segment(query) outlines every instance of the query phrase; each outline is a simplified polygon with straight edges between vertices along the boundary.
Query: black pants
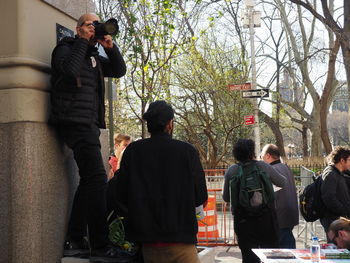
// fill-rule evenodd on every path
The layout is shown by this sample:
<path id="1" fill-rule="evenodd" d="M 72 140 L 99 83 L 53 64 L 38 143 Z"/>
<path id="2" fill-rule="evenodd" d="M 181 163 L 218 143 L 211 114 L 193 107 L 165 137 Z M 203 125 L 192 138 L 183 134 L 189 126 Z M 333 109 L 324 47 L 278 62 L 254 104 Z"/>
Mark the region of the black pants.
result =
<path id="1" fill-rule="evenodd" d="M 76 240 L 82 238 L 85 234 L 88 225 L 89 239 L 91 248 L 100 248 L 106 246 L 108 242 L 108 235 L 106 199 L 107 176 L 105 171 L 101 152 L 101 147 L 99 139 L 100 131 L 96 125 L 88 126 L 79 125 L 77 126 L 70 126 L 58 127 L 58 132 L 64 141 L 73 151 L 75 160 L 79 169 L 80 181 L 75 194 L 69 223 L 67 237 Z"/>
<path id="2" fill-rule="evenodd" d="M 238 239 L 238 244 L 242 254 L 242 263 L 259 263 L 260 260 L 251 249 L 256 248 L 278 248 L 278 229 L 276 217 L 274 210 L 269 210 L 264 212 L 260 215 L 255 217 L 245 217 L 241 215 L 234 216 L 234 229 Z"/>

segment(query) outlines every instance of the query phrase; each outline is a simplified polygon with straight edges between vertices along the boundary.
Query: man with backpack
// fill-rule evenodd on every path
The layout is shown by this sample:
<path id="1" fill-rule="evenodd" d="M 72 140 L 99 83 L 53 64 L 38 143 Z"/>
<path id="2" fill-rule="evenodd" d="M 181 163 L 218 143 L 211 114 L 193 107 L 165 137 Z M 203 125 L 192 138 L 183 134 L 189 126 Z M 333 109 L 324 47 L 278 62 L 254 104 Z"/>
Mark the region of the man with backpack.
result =
<path id="1" fill-rule="evenodd" d="M 223 201 L 231 203 L 232 211 L 234 218 L 234 230 L 238 239 L 238 244 L 241 250 L 243 263 L 257 263 L 261 260 L 252 252 L 252 248 L 278 248 L 278 229 L 274 203 L 274 195 L 272 183 L 277 186 L 284 187 L 286 179 L 271 166 L 262 161 L 255 161 L 255 144 L 253 140 L 249 139 L 239 139 L 234 146 L 233 151 L 233 156 L 238 162 L 238 164 L 233 165 L 226 171 L 223 189 Z"/>
<path id="2" fill-rule="evenodd" d="M 343 172 L 350 169 L 350 150 L 340 146 L 338 146 L 329 154 L 328 159 L 329 165 L 325 168 L 322 174 L 321 196 L 326 209 L 320 219 L 320 221 L 326 233 L 328 232 L 329 225 L 336 219 L 341 216 L 348 217 L 350 216 L 350 197 L 346 181 L 344 177 Z"/>
<path id="3" fill-rule="evenodd" d="M 268 144 L 263 147 L 261 154 L 263 161 L 271 165 L 280 173 L 286 177 L 286 184 L 284 188 L 279 190 L 275 192 L 275 199 L 276 211 L 279 228 L 279 242 L 280 248 L 296 248 L 295 238 L 292 231 L 294 227 L 299 224 L 299 218 L 298 203 L 297 194 L 294 177 L 292 172 L 289 167 L 285 164 L 281 162 L 280 157 L 280 152 L 277 146 L 273 144 Z"/>

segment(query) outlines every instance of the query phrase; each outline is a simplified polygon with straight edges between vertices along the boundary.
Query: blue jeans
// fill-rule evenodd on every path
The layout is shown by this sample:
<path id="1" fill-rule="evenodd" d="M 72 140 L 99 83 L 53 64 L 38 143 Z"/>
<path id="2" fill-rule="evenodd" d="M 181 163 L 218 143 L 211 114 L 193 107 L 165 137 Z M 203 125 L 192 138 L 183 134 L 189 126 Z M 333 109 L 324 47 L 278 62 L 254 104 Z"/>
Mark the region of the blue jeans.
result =
<path id="1" fill-rule="evenodd" d="M 279 231 L 279 244 L 280 248 L 286 248 L 295 249 L 296 247 L 296 242 L 292 231 L 293 229 L 293 227 L 289 228 L 280 228 Z"/>

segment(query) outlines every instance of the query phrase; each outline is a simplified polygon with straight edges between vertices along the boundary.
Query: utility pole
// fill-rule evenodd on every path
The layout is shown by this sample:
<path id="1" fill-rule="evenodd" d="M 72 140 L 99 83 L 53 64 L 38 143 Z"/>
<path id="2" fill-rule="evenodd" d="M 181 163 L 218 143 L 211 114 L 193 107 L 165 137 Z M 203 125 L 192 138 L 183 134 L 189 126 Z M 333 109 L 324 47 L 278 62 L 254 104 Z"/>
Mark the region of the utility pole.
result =
<path id="1" fill-rule="evenodd" d="M 113 119 L 114 121 L 113 114 L 113 87 L 112 78 L 108 78 L 107 90 L 108 104 L 109 123 L 109 140 L 110 154 L 113 153 L 114 149 L 114 124 Z"/>
<path id="2" fill-rule="evenodd" d="M 256 73 L 255 50 L 255 31 L 254 27 L 260 27 L 260 17 L 261 15 L 259 11 L 255 11 L 254 8 L 255 5 L 254 0 L 245 0 L 246 12 L 244 15 L 246 19 L 247 17 L 249 21 L 243 22 L 243 26 L 249 26 L 250 41 L 251 51 L 251 78 L 252 88 L 254 91 L 257 87 Z M 255 153 L 257 157 L 260 155 L 260 146 L 261 148 L 260 136 L 259 115 L 258 98 L 253 98 L 251 99 L 254 111 L 254 131 L 255 149 Z"/>

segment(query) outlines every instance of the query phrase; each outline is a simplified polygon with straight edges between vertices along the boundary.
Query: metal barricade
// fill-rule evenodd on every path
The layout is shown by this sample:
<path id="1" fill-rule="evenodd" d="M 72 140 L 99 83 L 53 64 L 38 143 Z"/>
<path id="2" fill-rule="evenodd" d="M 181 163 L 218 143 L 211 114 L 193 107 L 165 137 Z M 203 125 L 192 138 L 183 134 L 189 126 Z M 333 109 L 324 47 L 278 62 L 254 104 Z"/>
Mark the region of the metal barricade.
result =
<path id="1" fill-rule="evenodd" d="M 202 227 L 200 237 L 198 237 L 198 245 L 207 246 L 230 246 L 237 245 L 237 242 L 233 226 L 233 217 L 231 211 L 230 205 L 223 201 L 222 196 L 222 189 L 224 182 L 224 174 L 227 169 L 212 169 L 208 170 L 205 170 L 206 176 L 206 181 L 209 195 L 215 196 L 215 211 L 209 211 L 209 215 L 215 214 L 215 225 L 206 226 L 205 224 L 201 224 Z M 327 239 L 319 220 L 315 222 L 311 223 L 306 222 L 300 214 L 299 224 L 296 228 L 296 239 L 307 247 L 312 235 L 316 234 L 322 242 Z M 315 173 L 305 167 L 301 166 L 300 169 L 300 176 L 295 176 L 296 182 L 298 199 L 300 194 L 306 186 L 312 182 L 312 178 Z M 213 229 L 218 231 L 216 235 L 209 234 Z"/>
<path id="2" fill-rule="evenodd" d="M 327 240 L 326 235 L 322 226 L 319 220 L 312 222 L 306 222 L 300 213 L 299 215 L 299 225 L 295 228 L 297 228 L 297 235 L 296 239 L 304 244 L 304 247 L 308 247 L 310 243 L 312 236 L 316 235 L 321 242 Z M 296 185 L 297 189 L 298 202 L 299 204 L 299 196 L 303 191 L 305 187 L 313 182 L 313 177 L 315 176 L 315 172 L 301 165 L 300 170 L 300 176 L 295 176 L 295 179 L 301 183 Z"/>
<path id="3" fill-rule="evenodd" d="M 213 207 L 211 203 L 207 205 L 211 208 L 207 211 L 205 211 L 206 217 L 201 221 L 199 229 L 199 233 L 197 236 L 198 241 L 198 245 L 203 246 L 230 246 L 237 245 L 236 237 L 234 233 L 233 226 L 233 217 L 231 212 L 230 205 L 222 200 L 222 188 L 218 189 L 208 189 L 209 200 L 215 200 L 215 211 L 212 211 Z M 215 219 L 213 221 L 213 215 Z M 205 219 L 208 218 L 209 220 Z"/>
<path id="4" fill-rule="evenodd" d="M 234 232 L 233 223 L 233 217 L 231 211 L 230 204 L 223 201 L 222 196 L 222 189 L 224 181 L 224 174 L 227 169 L 212 169 L 208 170 L 205 170 L 207 187 L 208 188 L 209 202 L 213 202 L 214 199 L 215 204 L 208 204 L 208 208 L 204 211 L 207 216 L 199 224 L 199 233 L 197 236 L 198 241 L 198 245 L 203 246 L 232 246 L 237 245 L 236 237 Z"/>
<path id="5" fill-rule="evenodd" d="M 303 190 L 305 187 L 313 182 L 313 178 L 315 174 L 313 171 L 303 166 L 301 166 L 300 169 L 300 186 L 301 186 Z"/>

